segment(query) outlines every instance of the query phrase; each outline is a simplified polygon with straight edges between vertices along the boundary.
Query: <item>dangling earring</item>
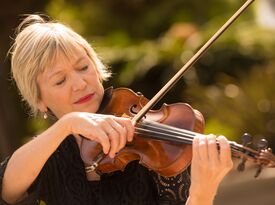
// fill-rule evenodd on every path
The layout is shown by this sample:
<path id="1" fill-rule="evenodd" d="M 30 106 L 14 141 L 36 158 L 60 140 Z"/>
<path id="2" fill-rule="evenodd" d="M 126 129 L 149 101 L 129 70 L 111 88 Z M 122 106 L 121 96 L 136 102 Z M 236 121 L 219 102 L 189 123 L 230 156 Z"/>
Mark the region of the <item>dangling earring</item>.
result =
<path id="1" fill-rule="evenodd" d="M 47 113 L 46 112 L 43 114 L 43 118 L 46 120 L 48 117 Z"/>

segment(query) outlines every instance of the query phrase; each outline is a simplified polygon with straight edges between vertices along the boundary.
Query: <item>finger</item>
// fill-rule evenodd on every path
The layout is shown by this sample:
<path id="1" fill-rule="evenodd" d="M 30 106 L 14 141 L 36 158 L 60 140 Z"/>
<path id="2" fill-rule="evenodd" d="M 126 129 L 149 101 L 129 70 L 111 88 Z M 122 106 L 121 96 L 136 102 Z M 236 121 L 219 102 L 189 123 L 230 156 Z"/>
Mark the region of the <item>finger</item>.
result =
<path id="1" fill-rule="evenodd" d="M 95 133 L 94 134 L 95 137 L 96 135 L 95 140 L 102 145 L 102 147 L 104 154 L 108 154 L 110 149 L 110 142 L 109 138 L 105 132 L 101 131 L 98 131 Z"/>
<path id="2" fill-rule="evenodd" d="M 132 122 L 133 121 L 129 120 L 127 122 L 126 120 L 125 126 L 127 130 L 127 141 L 131 142 L 133 139 L 134 135 L 135 127 Z"/>
<path id="3" fill-rule="evenodd" d="M 118 118 L 117 121 L 119 123 L 124 127 L 126 128 L 127 137 L 127 141 L 131 142 L 133 139 L 135 128 L 130 119 L 126 118 Z"/>
<path id="4" fill-rule="evenodd" d="M 208 161 L 208 151 L 207 142 L 208 144 L 206 136 L 202 135 L 199 138 L 199 158 L 203 161 L 205 162 Z"/>
<path id="5" fill-rule="evenodd" d="M 124 147 L 125 147 L 127 139 L 126 140 L 127 136 L 127 132 L 126 128 L 122 126 L 118 123 L 115 120 L 114 123 L 112 125 L 114 129 L 118 132 L 119 136 L 118 135 L 119 139 L 119 143 L 117 152 Z"/>
<path id="6" fill-rule="evenodd" d="M 225 165 L 228 166 L 232 166 L 233 163 L 231 157 L 231 153 L 230 146 L 227 140 L 224 136 L 219 136 L 217 139 L 219 143 L 220 147 L 220 162 Z"/>
<path id="7" fill-rule="evenodd" d="M 112 159 L 118 151 L 119 150 L 119 146 L 120 142 L 119 133 L 114 129 L 110 126 L 107 130 L 106 132 L 108 137 L 109 137 L 110 142 L 111 146 L 110 148 L 109 155 Z"/>
<path id="8" fill-rule="evenodd" d="M 207 138 L 208 142 L 208 157 L 213 165 L 214 166 L 218 164 L 219 162 L 219 156 L 218 156 L 219 154 L 217 148 L 217 144 L 215 135 L 211 135 L 213 134 L 207 136 L 209 137 Z"/>
<path id="9" fill-rule="evenodd" d="M 124 128 L 121 124 L 117 122 L 113 119 L 112 118 L 108 118 L 107 120 L 111 127 L 116 131 L 118 135 L 117 137 L 119 138 L 118 141 L 119 142 L 118 145 L 116 152 L 120 151 L 119 150 L 125 146 L 126 142 L 126 128 Z"/>
<path id="10" fill-rule="evenodd" d="M 110 143 L 109 157 L 110 156 L 112 158 L 114 157 L 119 147 L 119 133 L 115 130 L 111 124 L 112 124 L 112 120 L 109 119 L 111 118 L 106 117 L 102 119 L 100 119 L 100 128 L 105 132 L 109 139 Z"/>
<path id="11" fill-rule="evenodd" d="M 199 157 L 199 137 L 197 136 L 195 136 L 193 140 L 192 150 L 193 160 L 197 160 L 201 159 Z"/>
<path id="12" fill-rule="evenodd" d="M 118 148 L 119 150 L 118 151 L 125 147 L 127 140 L 127 129 L 125 127 L 121 127 L 120 132 L 120 136 L 119 134 L 120 140 L 119 147 Z"/>

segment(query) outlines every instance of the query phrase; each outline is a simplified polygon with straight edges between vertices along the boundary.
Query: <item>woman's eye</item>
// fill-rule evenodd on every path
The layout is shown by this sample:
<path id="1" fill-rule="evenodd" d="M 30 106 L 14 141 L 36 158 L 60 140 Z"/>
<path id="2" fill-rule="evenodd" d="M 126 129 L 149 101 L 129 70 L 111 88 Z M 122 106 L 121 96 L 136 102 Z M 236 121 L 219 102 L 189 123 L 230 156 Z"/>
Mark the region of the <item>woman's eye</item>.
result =
<path id="1" fill-rule="evenodd" d="M 65 82 L 65 78 L 63 78 L 63 79 L 57 82 L 56 85 L 60 85 L 64 83 Z"/>
<path id="2" fill-rule="evenodd" d="M 88 65 L 85 66 L 80 69 L 80 71 L 84 71 L 88 69 Z"/>

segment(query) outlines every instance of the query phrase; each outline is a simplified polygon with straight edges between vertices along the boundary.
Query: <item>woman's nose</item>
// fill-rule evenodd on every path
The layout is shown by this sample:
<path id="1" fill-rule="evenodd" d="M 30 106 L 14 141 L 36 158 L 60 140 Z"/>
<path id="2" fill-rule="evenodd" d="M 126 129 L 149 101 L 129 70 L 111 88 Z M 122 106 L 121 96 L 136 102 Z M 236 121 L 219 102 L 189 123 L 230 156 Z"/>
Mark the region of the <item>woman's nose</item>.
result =
<path id="1" fill-rule="evenodd" d="M 73 91 L 76 91 L 81 90 L 85 88 L 87 84 L 83 77 L 84 76 L 78 75 L 80 74 L 75 74 L 72 79 L 72 87 Z"/>

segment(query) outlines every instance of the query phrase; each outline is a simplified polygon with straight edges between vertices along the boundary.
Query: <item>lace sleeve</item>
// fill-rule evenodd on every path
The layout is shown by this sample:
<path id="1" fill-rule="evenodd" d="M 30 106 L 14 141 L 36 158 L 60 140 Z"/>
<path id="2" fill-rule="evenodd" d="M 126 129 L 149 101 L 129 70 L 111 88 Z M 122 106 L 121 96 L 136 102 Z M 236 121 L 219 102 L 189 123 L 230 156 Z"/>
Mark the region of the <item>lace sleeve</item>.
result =
<path id="1" fill-rule="evenodd" d="M 182 205 L 186 203 L 189 194 L 190 180 L 190 175 L 189 170 L 185 170 L 185 171 L 176 176 L 172 177 L 164 177 L 159 175 L 159 174 L 152 172 L 153 177 L 155 182 L 157 186 L 159 202 L 160 205 Z"/>
<path id="2" fill-rule="evenodd" d="M 32 185 L 32 190 L 28 190 L 28 195 L 25 199 L 20 202 L 15 204 L 16 205 L 37 205 L 39 204 L 38 195 L 38 191 L 34 190 Z M 0 168 L 0 205 L 10 205 L 2 199 L 2 184 L 3 178 L 8 162 L 10 158 L 11 157 L 7 157 L 2 163 L 1 161 Z"/>

